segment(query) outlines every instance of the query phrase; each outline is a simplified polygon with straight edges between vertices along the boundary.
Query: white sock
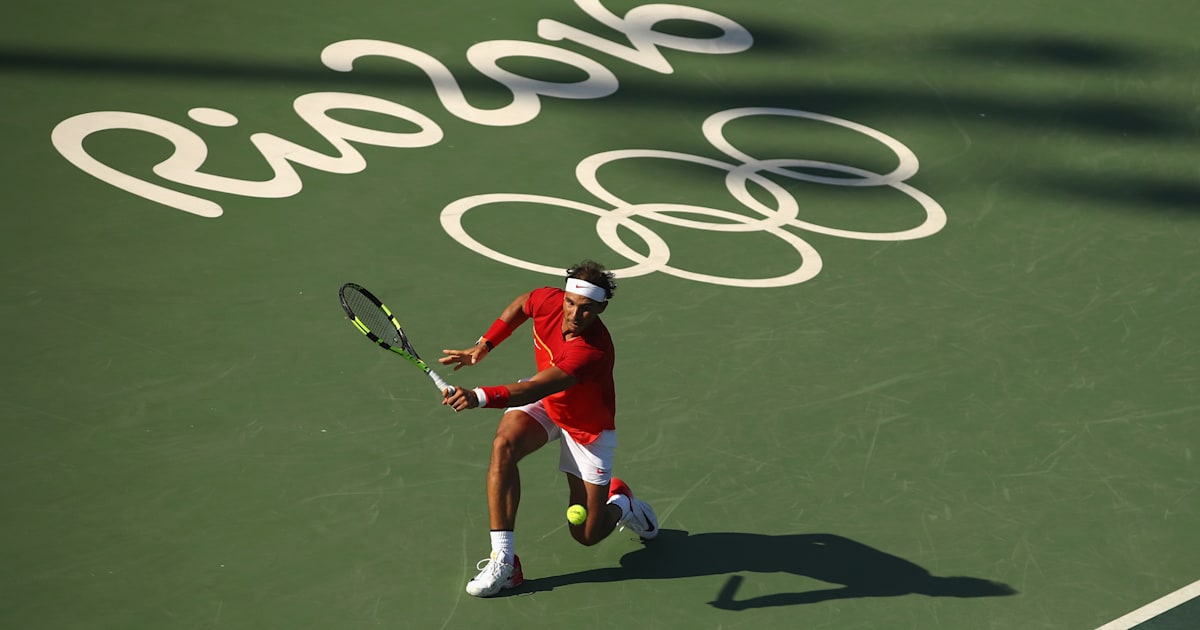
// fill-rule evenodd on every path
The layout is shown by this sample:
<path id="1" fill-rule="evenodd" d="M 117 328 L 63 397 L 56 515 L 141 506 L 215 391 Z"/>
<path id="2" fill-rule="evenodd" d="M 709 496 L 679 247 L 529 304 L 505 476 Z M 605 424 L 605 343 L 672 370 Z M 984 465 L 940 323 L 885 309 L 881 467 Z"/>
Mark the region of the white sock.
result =
<path id="1" fill-rule="evenodd" d="M 515 559 L 514 544 L 514 531 L 509 531 L 494 530 L 490 532 L 492 551 L 493 556 L 499 561 L 506 564 L 513 564 Z"/>
<path id="2" fill-rule="evenodd" d="M 625 521 L 631 513 L 631 505 L 628 496 L 621 494 L 613 494 L 606 503 L 618 506 L 621 511 L 621 521 Z"/>

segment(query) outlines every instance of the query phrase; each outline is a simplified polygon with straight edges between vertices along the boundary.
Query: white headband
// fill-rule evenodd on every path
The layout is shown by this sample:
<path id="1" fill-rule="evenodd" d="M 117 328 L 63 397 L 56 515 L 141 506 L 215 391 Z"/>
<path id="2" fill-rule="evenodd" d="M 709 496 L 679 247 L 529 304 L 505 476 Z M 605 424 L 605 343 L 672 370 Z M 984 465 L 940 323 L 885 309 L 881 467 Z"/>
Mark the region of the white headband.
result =
<path id="1" fill-rule="evenodd" d="M 607 302 L 606 292 L 603 288 L 583 280 L 575 278 L 567 278 L 565 291 L 581 295 L 590 299 L 596 302 Z"/>

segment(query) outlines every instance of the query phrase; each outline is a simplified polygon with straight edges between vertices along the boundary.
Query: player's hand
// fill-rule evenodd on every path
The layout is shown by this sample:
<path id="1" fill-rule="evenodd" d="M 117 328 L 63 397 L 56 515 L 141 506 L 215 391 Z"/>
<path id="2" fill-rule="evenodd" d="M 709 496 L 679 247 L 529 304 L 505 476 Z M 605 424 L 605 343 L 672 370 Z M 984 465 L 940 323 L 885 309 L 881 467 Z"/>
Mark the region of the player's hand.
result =
<path id="1" fill-rule="evenodd" d="M 438 359 L 439 363 L 443 365 L 454 365 L 455 372 L 463 367 L 475 365 L 481 361 L 488 353 L 488 347 L 482 343 L 465 350 L 459 350 L 443 349 L 444 356 Z"/>
<path id="2" fill-rule="evenodd" d="M 443 391 L 443 404 L 450 406 L 457 412 L 464 410 L 478 407 L 478 400 L 477 396 L 473 390 L 460 387 L 455 387 L 453 392 L 446 390 Z"/>

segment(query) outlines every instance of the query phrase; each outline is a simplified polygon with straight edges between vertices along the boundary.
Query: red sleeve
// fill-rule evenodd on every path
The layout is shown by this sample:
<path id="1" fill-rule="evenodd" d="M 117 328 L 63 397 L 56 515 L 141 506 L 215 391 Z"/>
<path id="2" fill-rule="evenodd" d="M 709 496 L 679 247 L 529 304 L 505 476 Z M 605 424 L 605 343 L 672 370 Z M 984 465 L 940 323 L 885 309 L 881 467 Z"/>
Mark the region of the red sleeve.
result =
<path id="1" fill-rule="evenodd" d="M 553 293 L 553 289 L 549 287 L 544 287 L 531 291 L 529 297 L 523 306 L 523 310 L 526 315 L 532 318 L 537 316 L 539 310 L 545 302 L 548 295 Z"/>

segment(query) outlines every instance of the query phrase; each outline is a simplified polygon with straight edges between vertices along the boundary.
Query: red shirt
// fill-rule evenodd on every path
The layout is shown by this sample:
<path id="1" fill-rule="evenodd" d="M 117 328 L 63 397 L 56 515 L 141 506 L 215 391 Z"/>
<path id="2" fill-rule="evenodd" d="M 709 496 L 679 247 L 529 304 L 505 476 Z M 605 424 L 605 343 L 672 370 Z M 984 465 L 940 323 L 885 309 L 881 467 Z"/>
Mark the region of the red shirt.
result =
<path id="1" fill-rule="evenodd" d="M 615 429 L 615 388 L 613 376 L 615 354 L 609 331 L 598 318 L 585 329 L 582 335 L 566 342 L 562 328 L 564 316 L 563 309 L 564 290 L 546 286 L 532 291 L 524 307 L 524 312 L 532 318 L 534 323 L 533 341 L 538 372 L 554 365 L 577 379 L 578 383 L 561 392 L 543 398 L 542 402 L 550 418 L 580 444 L 589 444 L 597 439 L 601 431 Z"/>

